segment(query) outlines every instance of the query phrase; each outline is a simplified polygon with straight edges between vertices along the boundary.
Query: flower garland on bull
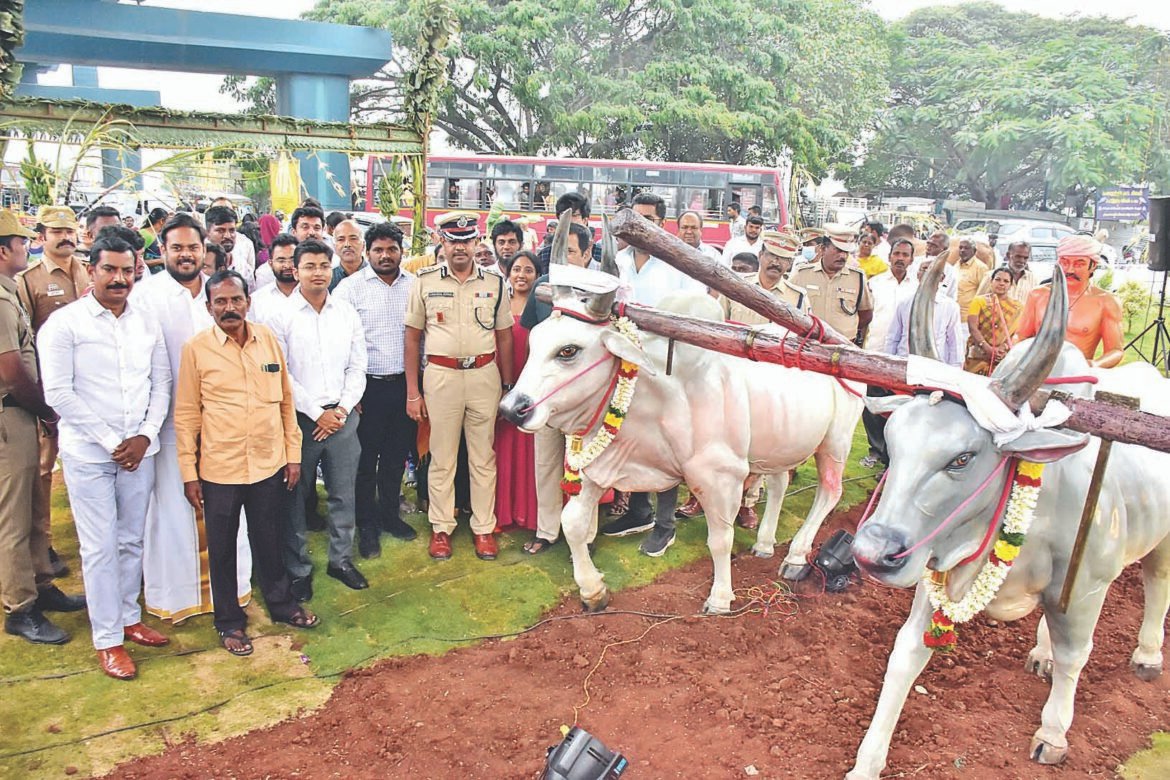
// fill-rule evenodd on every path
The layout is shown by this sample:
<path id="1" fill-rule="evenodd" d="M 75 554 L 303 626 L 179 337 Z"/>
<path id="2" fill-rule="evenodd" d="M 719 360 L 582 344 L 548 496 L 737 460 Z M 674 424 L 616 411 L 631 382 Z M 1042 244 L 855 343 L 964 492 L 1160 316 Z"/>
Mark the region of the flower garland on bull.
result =
<path id="1" fill-rule="evenodd" d="M 566 436 L 566 451 L 562 491 L 571 497 L 581 492 L 581 471 L 597 459 L 615 439 L 624 422 L 633 398 L 639 370 L 636 364 L 619 359 L 616 381 L 599 430 L 586 445 L 582 434 L 573 434 Z M 638 328 L 626 317 L 620 317 L 613 321 L 612 326 L 636 346 L 641 348 L 641 340 Z"/>
<path id="2" fill-rule="evenodd" d="M 995 597 L 1006 579 L 1020 551 L 1033 520 L 1041 485 L 1044 464 L 1019 461 L 1003 523 L 990 556 L 966 594 L 958 601 L 951 600 L 946 592 L 947 573 L 930 572 L 923 578 L 928 597 L 934 609 L 929 629 L 924 633 L 923 640 L 926 647 L 944 652 L 951 652 L 957 644 L 956 624 L 966 622 L 985 609 Z"/>

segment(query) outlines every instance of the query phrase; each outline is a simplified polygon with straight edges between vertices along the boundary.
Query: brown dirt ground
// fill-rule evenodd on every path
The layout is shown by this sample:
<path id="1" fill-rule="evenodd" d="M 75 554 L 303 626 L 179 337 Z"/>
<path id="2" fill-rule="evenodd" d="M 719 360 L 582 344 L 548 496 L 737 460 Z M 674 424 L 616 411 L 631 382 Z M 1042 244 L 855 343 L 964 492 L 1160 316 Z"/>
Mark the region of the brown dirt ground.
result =
<path id="1" fill-rule="evenodd" d="M 615 594 L 608 616 L 556 621 L 512 640 L 492 640 L 439 657 L 394 658 L 346 675 L 324 708 L 314 713 L 215 744 L 180 743 L 162 754 L 122 765 L 112 774 L 124 778 L 534 778 L 543 766 L 546 747 L 560 741 L 558 727 L 573 720 L 573 706 L 584 701 L 583 683 L 604 651 L 605 657 L 588 682 L 590 701 L 580 712 L 580 725 L 631 759 L 626 778 L 742 778 L 750 765 L 764 778 L 840 778 L 848 769 L 872 713 L 894 635 L 910 605 L 910 594 L 866 582 L 842 594 L 813 595 L 778 604 L 767 613 L 733 618 L 681 618 L 650 629 L 657 621 L 613 611 L 688 612 L 698 608 L 707 592 L 711 565 L 702 562 L 667 574 L 649 586 Z M 1141 577 L 1131 568 L 1114 586 L 1096 633 L 1096 648 L 1080 682 L 1069 760 L 1058 770 L 1028 762 L 1026 752 L 1049 686 L 1022 669 L 1034 636 L 1037 615 L 1008 626 L 977 621 L 964 631 L 956 654 L 934 659 L 920 679 L 928 694 L 911 693 L 892 744 L 886 777 L 1027 779 L 1113 776 L 1121 760 L 1147 745 L 1150 732 L 1170 728 L 1170 675 L 1142 684 L 1127 669 L 1141 617 Z M 772 587 L 780 557 L 762 561 L 748 554 L 734 559 L 734 580 L 741 589 Z M 568 598 L 551 616 L 578 615 L 577 600 Z M 851 527 L 860 507 L 826 525 Z"/>

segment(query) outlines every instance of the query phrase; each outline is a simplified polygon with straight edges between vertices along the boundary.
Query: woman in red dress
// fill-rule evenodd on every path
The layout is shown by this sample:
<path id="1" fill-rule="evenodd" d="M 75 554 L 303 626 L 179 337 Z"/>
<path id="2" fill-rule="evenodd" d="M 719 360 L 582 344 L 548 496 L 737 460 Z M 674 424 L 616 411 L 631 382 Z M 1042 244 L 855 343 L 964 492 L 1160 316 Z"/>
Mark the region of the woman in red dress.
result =
<path id="1" fill-rule="evenodd" d="M 513 424 L 500 417 L 497 421 L 495 444 L 497 463 L 497 492 L 496 505 L 497 527 L 502 530 L 514 527 L 536 530 L 537 504 L 535 477 L 534 436 L 521 431 Z M 521 316 L 530 295 L 537 275 L 536 267 L 537 259 L 531 252 L 520 251 L 505 265 L 512 291 L 511 308 L 513 319 L 513 334 L 514 376 L 518 378 L 528 357 L 528 331 L 520 325 Z"/>

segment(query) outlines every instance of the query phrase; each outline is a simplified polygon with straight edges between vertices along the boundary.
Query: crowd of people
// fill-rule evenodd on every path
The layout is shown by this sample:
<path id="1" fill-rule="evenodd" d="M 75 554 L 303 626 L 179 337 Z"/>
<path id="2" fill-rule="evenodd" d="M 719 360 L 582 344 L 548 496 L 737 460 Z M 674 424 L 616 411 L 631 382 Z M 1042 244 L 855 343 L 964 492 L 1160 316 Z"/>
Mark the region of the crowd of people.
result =
<path id="1" fill-rule="evenodd" d="M 62 643 L 70 637 L 44 613 L 88 609 L 99 663 L 109 676 L 129 680 L 137 670 L 125 642 L 158 647 L 169 639 L 142 621 L 142 609 L 169 623 L 210 612 L 224 649 L 238 656 L 253 652 L 244 610 L 255 580 L 272 619 L 306 630 L 320 619 L 303 605 L 314 597 L 309 533 L 327 533 L 327 575 L 356 590 L 369 586 L 356 561 L 380 556 L 383 533 L 408 543 L 419 534 L 404 518 L 403 481 L 412 474 L 430 526 L 428 553 L 436 561 L 456 555 L 455 529 L 466 516 L 474 554 L 487 561 L 498 557 L 497 532 L 515 527 L 533 532 L 524 552 L 539 555 L 559 540 L 565 436 L 549 428 L 530 436 L 497 416 L 498 403 L 526 365 L 528 332 L 552 313 L 534 292 L 547 278 L 553 247 L 517 220 L 500 219 L 482 236 L 477 213 L 455 211 L 436 218 L 432 251 L 409 258 L 407 237 L 394 221 L 363 228 L 348 216 L 306 200 L 284 224 L 280 214 L 241 219 L 228 202 L 215 202 L 203 213 L 152 211 L 134 228 L 110 207 L 93 208 L 80 224 L 69 207 L 43 207 L 31 232 L 8 211 L 0 211 L 0 388 L 3 392 L 0 497 L 0 584 L 7 632 L 37 643 Z M 829 225 L 801 230 L 771 225 L 735 206 L 731 240 L 721 250 L 703 243 L 703 213 L 684 210 L 673 225 L 684 243 L 869 350 L 906 355 L 912 298 L 926 269 L 944 264 L 934 314 L 935 351 L 948 364 L 988 375 L 1015 342 L 1034 334 L 1049 292 L 1028 267 L 1031 249 L 1023 241 L 1008 246 L 1004 264 L 975 236 L 917 235 L 910 225 Z M 1120 311 L 1114 298 L 1090 282 L 1102 249 L 1091 237 L 1075 236 L 1062 242 L 1058 255 L 1071 295 L 1069 338 L 1101 367 L 1120 362 Z M 599 530 L 610 537 L 650 531 L 639 548 L 647 555 L 661 556 L 675 540 L 675 520 L 702 512 L 694 498 L 679 508 L 677 487 L 658 494 L 607 495 L 611 519 Z M 660 259 L 623 245 L 616 259 L 626 300 L 654 307 L 672 292 L 714 293 Z M 66 565 L 52 552 L 49 493 L 59 456 L 78 536 L 85 595 L 67 595 L 52 583 Z M 569 220 L 566 262 L 597 269 L 601 253 L 587 197 L 569 192 L 555 202 L 555 213 Z M 660 196 L 642 191 L 628 206 L 647 220 L 666 227 L 668 210 Z M 869 467 L 887 463 L 881 418 L 865 414 Z M 737 523 L 754 529 L 760 485 L 746 485 Z M 765 319 L 735 301 L 719 300 L 726 320 L 754 326 Z M 328 511 L 318 514 L 318 480 L 324 483 Z M 39 246 L 40 260 L 29 263 L 30 241 Z"/>

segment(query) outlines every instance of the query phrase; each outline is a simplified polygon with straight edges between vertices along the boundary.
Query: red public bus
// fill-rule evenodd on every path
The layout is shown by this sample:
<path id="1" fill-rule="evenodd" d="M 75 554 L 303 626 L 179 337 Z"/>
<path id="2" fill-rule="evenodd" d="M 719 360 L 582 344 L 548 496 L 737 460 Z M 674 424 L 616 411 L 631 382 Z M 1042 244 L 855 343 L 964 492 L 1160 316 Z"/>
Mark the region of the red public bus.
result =
<path id="1" fill-rule="evenodd" d="M 577 191 L 590 198 L 595 224 L 603 213 L 610 214 L 630 204 L 637 193 L 647 191 L 661 195 L 667 204 L 668 230 L 676 231 L 675 217 L 682 211 L 695 210 L 704 216 L 703 241 L 722 246 L 730 237 L 726 211 L 728 203 L 739 202 L 746 213 L 749 206 L 760 205 L 766 225 L 786 224 L 787 213 L 780 170 L 772 168 L 728 165 L 717 163 L 681 163 L 468 155 L 437 155 L 427 158 L 427 224 L 432 227 L 434 217 L 452 209 L 475 211 L 485 218 L 493 204 L 502 205 L 505 215 L 513 219 L 524 216 L 541 237 L 548 220 L 555 218 L 553 210 L 556 199 L 566 192 Z M 366 176 L 366 209 L 377 212 L 376 197 L 378 183 L 383 174 L 383 158 L 370 156 Z M 410 217 L 409 208 L 401 213 Z"/>

